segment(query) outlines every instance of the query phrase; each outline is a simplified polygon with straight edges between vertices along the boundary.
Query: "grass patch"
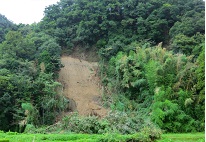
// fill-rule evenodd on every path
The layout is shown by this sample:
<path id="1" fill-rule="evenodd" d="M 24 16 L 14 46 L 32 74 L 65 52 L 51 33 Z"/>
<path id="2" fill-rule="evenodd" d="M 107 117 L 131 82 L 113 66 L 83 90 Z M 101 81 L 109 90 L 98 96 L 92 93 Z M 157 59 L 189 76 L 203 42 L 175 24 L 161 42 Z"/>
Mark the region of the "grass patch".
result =
<path id="1" fill-rule="evenodd" d="M 205 134 L 203 133 L 184 133 L 182 134 L 162 134 L 162 138 L 159 140 L 156 141 L 158 142 L 205 142 Z"/>
<path id="2" fill-rule="evenodd" d="M 118 142 L 131 141 L 136 142 L 141 141 L 139 140 L 143 138 L 146 142 L 147 141 L 147 137 L 142 137 L 142 135 L 136 134 L 130 135 L 112 134 L 71 134 L 73 133 L 67 134 L 23 134 L 12 132 L 8 132 L 6 133 L 0 132 L 0 141 L 4 142 L 5 139 L 6 141 L 7 142 L 64 142 L 62 141 L 71 142 Z"/>
<path id="3" fill-rule="evenodd" d="M 137 142 L 141 141 L 142 142 L 148 142 L 152 141 L 148 139 L 148 137 L 143 135 L 139 133 L 131 135 L 111 134 L 75 134 L 71 133 L 67 134 L 21 134 L 13 132 L 9 132 L 5 133 L 4 132 L 0 132 L 0 142 L 61 142 L 65 141 L 68 142 L 123 142 L 128 141 Z M 161 139 L 156 141 L 159 142 L 204 142 L 205 140 L 204 133 L 189 133 L 185 134 L 163 134 Z"/>

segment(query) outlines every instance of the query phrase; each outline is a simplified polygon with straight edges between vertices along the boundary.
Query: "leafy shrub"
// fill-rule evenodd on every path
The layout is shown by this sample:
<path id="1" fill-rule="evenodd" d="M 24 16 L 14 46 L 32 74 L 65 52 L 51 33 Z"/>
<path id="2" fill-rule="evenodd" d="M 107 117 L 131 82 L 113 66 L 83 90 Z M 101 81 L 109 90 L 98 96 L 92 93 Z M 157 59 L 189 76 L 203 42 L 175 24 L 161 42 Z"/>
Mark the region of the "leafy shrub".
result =
<path id="1" fill-rule="evenodd" d="M 27 133 L 34 133 L 36 129 L 34 125 L 30 124 L 27 124 L 25 129 L 24 132 Z"/>
<path id="2" fill-rule="evenodd" d="M 64 117 L 62 121 L 62 127 L 68 131 L 79 133 L 97 134 L 98 133 L 106 133 L 108 131 L 109 127 L 109 125 L 107 121 L 105 120 L 99 120 L 97 116 L 82 117 L 80 116 L 76 113 L 73 114 L 65 117 Z"/>
<path id="3" fill-rule="evenodd" d="M 139 138 L 143 141 L 154 141 L 156 139 L 160 139 L 161 138 L 161 134 L 162 134 L 161 130 L 154 127 L 152 128 L 147 126 L 142 129 L 141 130 L 141 134 L 138 136 L 142 136 L 142 139 L 141 137 Z"/>
<path id="4" fill-rule="evenodd" d="M 135 112 L 128 114 L 124 112 L 110 112 L 110 114 L 103 119 L 99 119 L 95 116 L 83 117 L 78 116 L 76 113 L 68 116 L 64 117 L 62 121 L 62 129 L 72 132 L 79 133 L 99 134 L 106 133 L 113 133 L 130 134 L 134 134 L 141 131 L 145 127 L 152 130 L 150 130 L 152 138 L 153 137 L 157 138 L 160 136 L 156 136 L 156 131 L 160 131 L 148 118 L 144 117 L 143 116 L 142 114 Z M 152 131 L 155 130 L 154 132 Z"/>

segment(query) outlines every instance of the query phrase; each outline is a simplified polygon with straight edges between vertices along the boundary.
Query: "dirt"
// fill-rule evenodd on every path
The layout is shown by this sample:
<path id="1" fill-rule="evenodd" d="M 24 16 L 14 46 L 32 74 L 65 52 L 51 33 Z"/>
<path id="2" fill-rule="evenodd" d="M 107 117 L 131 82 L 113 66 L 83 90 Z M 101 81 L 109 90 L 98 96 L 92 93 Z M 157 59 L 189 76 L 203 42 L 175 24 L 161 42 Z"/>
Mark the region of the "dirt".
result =
<path id="1" fill-rule="evenodd" d="M 70 56 L 63 56 L 61 59 L 62 63 L 64 66 L 61 70 L 59 74 L 59 80 L 63 85 L 64 91 L 64 95 L 70 100 L 70 104 L 69 108 L 73 111 L 78 111 L 79 114 L 85 116 L 91 115 L 95 115 L 102 118 L 103 117 L 108 113 L 108 110 L 102 107 L 101 100 L 101 94 L 99 80 L 98 75 L 97 77 L 98 66 L 97 62 L 89 62 L 85 61 L 82 57 L 78 59 L 79 58 L 74 58 Z"/>

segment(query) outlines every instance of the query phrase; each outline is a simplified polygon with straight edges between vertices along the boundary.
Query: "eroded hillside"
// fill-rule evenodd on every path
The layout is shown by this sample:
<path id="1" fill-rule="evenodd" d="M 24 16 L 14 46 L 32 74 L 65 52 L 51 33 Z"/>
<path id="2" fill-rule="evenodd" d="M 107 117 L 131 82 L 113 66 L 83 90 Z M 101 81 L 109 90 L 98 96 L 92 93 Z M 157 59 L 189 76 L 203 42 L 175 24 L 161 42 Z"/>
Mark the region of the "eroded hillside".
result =
<path id="1" fill-rule="evenodd" d="M 64 95 L 69 98 L 70 102 L 70 109 L 73 111 L 78 111 L 79 114 L 84 116 L 91 115 L 96 115 L 102 117 L 106 115 L 107 114 L 107 110 L 101 106 L 101 94 L 99 84 L 99 79 L 97 75 L 97 70 L 98 66 L 96 62 L 87 62 L 87 61 L 67 56 L 63 56 L 61 59 L 62 63 L 64 66 L 61 70 L 59 74 L 59 79 L 62 84 L 63 84 L 64 88 Z"/>

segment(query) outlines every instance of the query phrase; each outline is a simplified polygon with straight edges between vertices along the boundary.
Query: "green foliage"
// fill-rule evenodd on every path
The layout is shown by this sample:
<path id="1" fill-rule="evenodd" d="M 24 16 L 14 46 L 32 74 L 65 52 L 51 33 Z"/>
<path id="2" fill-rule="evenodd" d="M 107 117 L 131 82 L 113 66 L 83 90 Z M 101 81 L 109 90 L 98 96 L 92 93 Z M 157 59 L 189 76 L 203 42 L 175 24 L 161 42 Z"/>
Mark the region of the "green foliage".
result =
<path id="1" fill-rule="evenodd" d="M 203 48 L 204 48 L 202 44 L 203 42 L 204 44 L 204 36 L 202 34 L 198 33 L 195 35 L 191 37 L 189 37 L 181 33 L 181 34 L 176 35 L 172 40 L 172 45 L 171 45 L 174 52 L 179 52 L 183 53 L 187 55 L 194 55 L 196 58 L 200 53 Z"/>
<path id="2" fill-rule="evenodd" d="M 141 140 L 139 141 L 146 141 L 151 142 L 157 140 L 155 139 L 160 139 L 161 137 L 162 132 L 158 129 L 154 127 L 151 129 L 151 128 L 147 126 L 148 127 L 144 127 L 141 131 L 141 134 L 139 139 Z"/>
<path id="3" fill-rule="evenodd" d="M 150 142 L 154 141 L 154 139 L 152 140 L 147 137 L 149 137 L 148 134 L 138 133 L 131 135 L 123 135 L 114 133 L 106 134 L 74 134 L 70 133 L 60 134 L 22 134 L 16 133 L 18 134 L 1 133 L 0 136 L 1 139 L 3 137 L 5 140 L 9 140 L 9 142 L 14 142 L 19 141 L 23 142 L 32 141 L 39 142 L 43 141 L 48 142 L 54 141 L 55 142 L 65 141 L 70 142 L 74 141 L 81 142 L 85 141 L 92 142 L 112 142 L 127 141 L 142 142 L 140 141 Z M 146 139 L 147 138 L 149 139 Z"/>
<path id="4" fill-rule="evenodd" d="M 189 116 L 182 111 L 181 110 L 176 103 L 172 103 L 171 101 L 167 100 L 163 101 L 158 101 L 153 104 L 152 109 L 152 118 L 154 122 L 164 130 L 168 131 L 177 132 L 182 132 L 195 131 L 194 128 L 194 120 L 191 120 L 190 116 Z"/>
<path id="5" fill-rule="evenodd" d="M 29 35 L 24 37 L 19 31 L 9 31 L 6 35 L 5 40 L 1 45 L 1 51 L 4 56 L 10 56 L 16 59 L 20 59 L 18 58 L 30 60 L 34 59 L 35 50 L 35 46 L 32 40 L 29 39 Z"/>
<path id="6" fill-rule="evenodd" d="M 158 66 L 158 62 L 156 62 L 153 60 L 149 61 L 145 66 L 145 76 L 148 82 L 149 90 L 152 94 L 153 93 L 155 89 L 157 77 L 157 74 L 155 74 L 157 71 Z"/>
<path id="7" fill-rule="evenodd" d="M 38 62 L 43 65 L 45 69 L 40 68 L 42 72 L 51 73 L 55 72 L 60 70 L 61 66 L 60 59 L 60 55 L 61 49 L 59 45 L 53 40 L 51 40 L 44 42 L 44 43 L 39 49 L 39 54 L 37 54 Z"/>
<path id="8" fill-rule="evenodd" d="M 109 131 L 109 122 L 108 124 L 107 120 L 98 120 L 98 118 L 94 116 L 86 117 L 81 117 L 76 114 L 72 114 L 74 115 L 67 116 L 63 118 L 63 122 L 62 126 L 65 130 L 77 133 L 81 133 L 96 134 L 100 134 L 105 133 Z"/>
<path id="9" fill-rule="evenodd" d="M 176 22 L 172 28 L 170 30 L 170 36 L 174 37 L 174 36 L 179 34 L 183 34 L 187 36 L 191 36 L 190 37 L 194 35 L 199 32 L 199 33 L 204 34 L 205 30 L 204 23 L 205 23 L 204 16 L 204 9 L 202 9 L 203 7 L 202 8 L 199 4 L 199 6 L 202 11 L 200 13 L 198 10 L 198 12 L 194 10 L 188 11 L 181 17 L 181 21 Z M 198 5 L 197 6 L 198 8 Z"/>
<path id="10" fill-rule="evenodd" d="M 57 114 L 63 110 L 67 106 L 66 99 L 63 98 L 59 92 L 57 92 L 61 85 L 53 80 L 55 75 L 57 76 L 56 72 L 60 69 L 61 65 L 60 60 L 60 54 L 61 50 L 59 45 L 50 37 L 44 34 L 35 34 L 27 27 L 22 26 L 18 31 L 10 31 L 6 34 L 5 39 L 0 45 L 0 54 L 2 55 L 0 58 L 0 68 L 1 66 L 0 75 L 0 102 L 1 106 L 0 113 L 1 113 L 0 117 L 2 122 L 4 122 L 0 124 L 0 129 L 7 131 L 9 130 L 18 131 L 22 131 L 17 127 L 22 127 L 20 123 L 24 122 L 26 123 L 22 125 L 28 124 L 32 124 L 35 126 L 42 124 L 50 124 L 54 122 Z M 44 71 L 42 70 L 41 62 L 46 66 Z"/>
<path id="11" fill-rule="evenodd" d="M 17 28 L 17 26 L 6 18 L 4 15 L 0 14 L 0 43 L 1 43 L 5 40 L 5 36 L 8 32 L 9 30 L 13 30 Z"/>
<path id="12" fill-rule="evenodd" d="M 39 124 L 38 117 L 39 116 L 38 111 L 35 106 L 34 106 L 30 103 L 22 103 L 21 105 L 24 110 L 25 110 L 26 120 L 28 124 L 26 125 L 31 124 L 32 124 L 36 126 Z"/>
<path id="13" fill-rule="evenodd" d="M 101 142 L 108 141 L 132 141 L 137 142 L 145 141 L 147 140 L 141 138 L 144 137 L 148 137 L 138 133 L 133 135 L 129 135 L 111 134 L 98 135 L 84 134 L 70 134 L 72 133 L 64 134 L 13 134 L 13 135 L 6 133 L 0 133 L 0 138 L 8 141 L 11 142 L 22 141 L 20 142 L 34 141 L 39 142 L 43 141 L 47 142 L 52 141 L 54 142 L 65 141 L 69 142 L 74 141 L 81 142 L 86 141 L 93 142 L 103 141 Z M 182 142 L 186 141 L 191 142 L 203 142 L 204 140 L 204 133 L 189 133 L 187 134 L 163 134 L 161 139 L 157 140 L 159 142 L 175 142 L 173 141 Z"/>
<path id="14" fill-rule="evenodd" d="M 43 29 L 45 33 L 56 37 L 59 44 L 64 47 L 70 44 L 74 44 L 92 45 L 97 44 L 98 47 L 104 47 L 109 48 L 113 46 L 110 54 L 117 53 L 117 50 L 121 50 L 122 46 L 130 44 L 132 42 L 148 39 L 157 43 L 162 42 L 165 44 L 169 44 L 170 38 L 182 33 L 188 36 L 193 36 L 196 32 L 204 33 L 204 2 L 200 0 L 196 1 L 184 0 L 186 1 L 177 2 L 169 0 L 163 1 L 156 0 L 148 1 L 137 1 L 133 0 L 127 1 L 118 0 L 114 1 L 109 1 L 105 0 L 101 1 L 96 0 L 91 2 L 86 0 L 82 1 L 77 0 L 73 1 L 66 0 L 62 0 L 58 3 L 50 6 L 45 9 L 45 16 L 39 25 L 40 29 Z"/>
<path id="15" fill-rule="evenodd" d="M 34 83 L 35 88 L 33 89 L 35 90 L 34 94 L 37 107 L 39 110 L 39 114 L 41 119 L 39 119 L 39 123 L 42 124 L 53 124 L 58 113 L 62 111 L 66 108 L 67 104 L 67 101 L 61 94 L 57 94 L 58 87 L 61 87 L 61 84 L 53 80 L 52 74 L 40 73 L 39 76 Z"/>
<path id="16" fill-rule="evenodd" d="M 62 129 L 70 132 L 81 133 L 87 133 L 92 134 L 92 133 L 96 134 L 109 133 L 113 133 L 130 134 L 134 134 L 137 132 L 142 132 L 143 128 L 147 128 L 148 132 L 147 134 L 156 136 L 156 138 L 154 139 L 159 138 L 159 137 L 161 133 L 160 129 L 155 126 L 147 117 L 147 119 L 142 116 L 136 112 L 133 112 L 129 114 L 122 112 L 111 112 L 108 116 L 104 118 L 99 120 L 98 118 L 94 116 L 86 117 L 81 117 L 76 114 L 64 117 L 62 121 L 62 126 L 61 124 Z"/>
<path id="17" fill-rule="evenodd" d="M 200 93 L 198 93 L 200 97 L 200 99 L 199 97 L 200 101 L 204 100 L 205 84 L 204 86 L 205 76 L 204 70 L 205 66 L 204 61 L 205 51 L 203 50 L 198 58 L 198 61 L 197 62 L 199 65 L 196 71 L 198 83 L 197 81 L 197 91 Z"/>
<path id="18" fill-rule="evenodd" d="M 31 25 L 15 25 L 4 16 L 0 14 L 0 118 L 2 123 L 0 123 L 0 129 L 7 131 L 10 130 L 18 130 L 19 123 L 23 120 L 27 120 L 27 123 L 34 127 L 41 125 L 49 125 L 54 123 L 56 116 L 67 107 L 67 101 L 58 90 L 62 87 L 58 82 L 54 81 L 58 76 L 58 72 L 62 66 L 60 60 L 61 49 L 67 52 L 72 52 L 73 46 L 82 45 L 86 50 L 94 45 L 99 49 L 99 54 L 102 58 L 101 67 L 101 77 L 102 83 L 105 87 L 104 96 L 108 100 L 107 104 L 113 110 L 117 110 L 123 112 L 110 114 L 105 120 L 99 121 L 96 117 L 81 118 L 73 116 L 64 119 L 64 127 L 73 132 L 92 133 L 104 133 L 108 131 L 113 131 L 126 134 L 140 131 L 144 128 L 140 123 L 147 124 L 143 118 L 133 112 L 144 113 L 149 117 L 163 129 L 169 132 L 179 132 L 204 131 L 204 102 L 205 98 L 204 94 L 205 90 L 204 55 L 204 36 L 205 31 L 204 22 L 204 1 L 200 0 L 193 1 L 189 0 L 176 1 L 168 0 L 163 1 L 157 0 L 133 0 L 127 1 L 117 0 L 113 1 L 103 0 L 102 1 L 96 0 L 92 1 L 84 0 L 61 0 L 56 4 L 48 6 L 44 11 L 45 15 L 43 19 L 40 23 Z M 151 141 L 156 138 L 156 131 L 152 131 L 147 125 L 144 130 L 143 141 Z M 117 141 L 120 139 L 111 137 L 104 141 Z M 137 139 L 126 139 L 129 141 Z M 105 95 L 107 92 L 110 96 Z M 157 44 L 157 47 L 152 47 Z"/>
<path id="19" fill-rule="evenodd" d="M 175 133 L 177 134 L 163 134 L 161 139 L 157 140 L 157 142 L 186 142 L 184 141 L 191 142 L 204 142 L 205 140 L 204 135 L 205 137 L 204 133 L 194 133 L 196 134 L 192 133 L 183 133 L 179 134 Z"/>
<path id="20" fill-rule="evenodd" d="M 121 98 L 122 95 L 135 102 L 137 106 L 137 102 L 142 107 L 146 107 L 145 113 L 150 113 L 152 120 L 162 129 L 169 132 L 180 132 L 203 131 L 204 119 L 204 103 L 201 101 L 205 99 L 201 94 L 196 92 L 198 82 L 196 73 L 199 72 L 199 76 L 203 82 L 204 81 L 203 70 L 204 65 L 200 66 L 195 65 L 200 62 L 193 63 L 193 58 L 180 54 L 174 54 L 160 47 L 146 48 L 141 48 L 137 46 L 133 51 L 125 52 L 120 52 L 115 56 L 110 59 L 107 69 L 104 69 L 106 75 L 103 78 L 104 84 L 111 90 L 113 97 L 115 93 L 119 94 L 117 98 Z M 111 108 L 123 111 L 128 110 L 127 99 L 111 99 L 111 97 L 107 99 L 113 101 Z M 201 60 L 203 62 L 203 52 L 201 53 L 197 61 Z M 204 84 L 202 86 L 200 90 L 204 90 Z M 138 107 L 129 107 L 133 109 Z M 201 98 L 200 103 L 198 100 Z"/>

